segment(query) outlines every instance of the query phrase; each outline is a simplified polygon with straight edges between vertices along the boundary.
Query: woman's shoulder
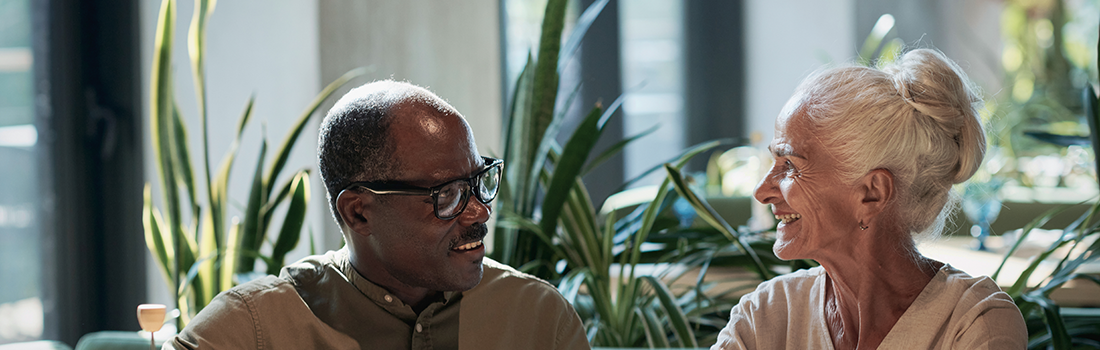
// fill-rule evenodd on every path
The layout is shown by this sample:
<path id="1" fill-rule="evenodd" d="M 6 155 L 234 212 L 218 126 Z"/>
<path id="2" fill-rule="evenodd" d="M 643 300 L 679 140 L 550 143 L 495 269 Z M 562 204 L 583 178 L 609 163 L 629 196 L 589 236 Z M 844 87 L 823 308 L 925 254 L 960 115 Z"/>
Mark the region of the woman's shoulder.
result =
<path id="1" fill-rule="evenodd" d="M 984 301 L 986 302 L 994 300 L 1005 301 L 1012 303 L 1012 299 L 1008 294 L 1003 292 L 993 279 L 987 276 L 981 275 L 973 276 L 948 264 L 944 264 L 931 283 L 941 283 L 945 292 L 951 294 L 957 294 L 960 304 L 965 303 L 972 303 L 976 304 Z"/>
<path id="2" fill-rule="evenodd" d="M 982 275 L 974 276 L 945 263 L 894 327 L 897 332 L 891 331 L 880 347 L 901 346 L 908 348 L 987 348 L 994 349 L 1026 347 L 1027 333 L 1022 316 L 1009 295 L 1001 290 L 991 278 Z M 940 336 L 929 337 L 932 333 Z"/>
<path id="3" fill-rule="evenodd" d="M 977 321 L 994 316 L 998 318 L 1010 317 L 1022 324 L 1022 317 L 1011 296 L 1001 290 L 994 280 L 984 275 L 972 276 L 948 264 L 944 265 L 910 308 L 910 312 L 925 318 L 941 319 L 964 327 Z M 915 305 L 917 310 L 913 310 Z"/>
<path id="4" fill-rule="evenodd" d="M 814 291 L 824 284 L 825 270 L 819 266 L 814 268 L 796 270 L 790 273 L 784 274 L 760 283 L 755 291 L 745 295 L 741 301 L 752 300 L 761 300 L 772 301 L 784 299 L 789 300 L 793 297 L 797 299 L 807 300 L 812 298 L 805 298 L 808 294 L 812 296 Z"/>
<path id="5" fill-rule="evenodd" d="M 801 269 L 785 274 L 776 277 L 762 283 L 761 286 L 768 285 L 776 287 L 801 287 L 808 284 L 811 285 L 820 278 L 824 278 L 826 273 L 823 267 L 818 266 L 806 269 Z"/>

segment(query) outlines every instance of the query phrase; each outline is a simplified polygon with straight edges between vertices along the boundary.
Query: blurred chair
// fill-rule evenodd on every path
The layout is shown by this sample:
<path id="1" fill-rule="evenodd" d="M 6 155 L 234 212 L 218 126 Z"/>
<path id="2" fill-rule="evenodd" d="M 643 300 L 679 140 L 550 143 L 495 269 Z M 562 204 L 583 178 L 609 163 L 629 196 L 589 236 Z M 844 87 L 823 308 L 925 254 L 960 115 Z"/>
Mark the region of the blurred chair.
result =
<path id="1" fill-rule="evenodd" d="M 0 345 L 0 350 L 72 350 L 72 348 L 65 344 L 57 341 L 44 340 L 40 341 L 23 342 Z"/>
<path id="2" fill-rule="evenodd" d="M 76 346 L 75 350 L 147 350 L 151 347 L 147 332 L 127 331 L 101 331 L 89 333 L 81 337 Z M 159 349 L 163 342 L 170 337 L 164 336 L 162 340 L 160 337 L 155 338 L 156 344 L 156 349 Z"/>

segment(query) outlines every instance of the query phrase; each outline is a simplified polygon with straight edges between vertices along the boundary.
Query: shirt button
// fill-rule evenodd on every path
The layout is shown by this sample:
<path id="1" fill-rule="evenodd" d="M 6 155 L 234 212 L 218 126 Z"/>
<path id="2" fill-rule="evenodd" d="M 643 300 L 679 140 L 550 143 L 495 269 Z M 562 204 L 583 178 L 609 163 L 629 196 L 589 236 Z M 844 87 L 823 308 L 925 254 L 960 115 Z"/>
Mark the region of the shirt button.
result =
<path id="1" fill-rule="evenodd" d="M 385 295 L 384 298 L 385 301 L 387 302 L 391 302 L 393 301 L 393 297 L 389 295 Z"/>
<path id="2" fill-rule="evenodd" d="M 417 333 L 423 332 L 422 331 L 422 325 L 418 323 L 415 325 L 415 329 Z"/>

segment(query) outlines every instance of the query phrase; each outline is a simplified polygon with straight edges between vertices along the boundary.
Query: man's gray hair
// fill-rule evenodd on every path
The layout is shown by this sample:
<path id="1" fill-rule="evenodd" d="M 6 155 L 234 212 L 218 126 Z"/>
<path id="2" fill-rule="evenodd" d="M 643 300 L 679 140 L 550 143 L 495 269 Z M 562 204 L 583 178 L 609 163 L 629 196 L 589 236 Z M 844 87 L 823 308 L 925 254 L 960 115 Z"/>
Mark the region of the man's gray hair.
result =
<path id="1" fill-rule="evenodd" d="M 389 129 L 396 106 L 411 100 L 439 99 L 426 90 L 408 83 L 385 80 L 366 84 L 351 90 L 337 101 L 327 114 L 320 126 L 318 144 L 318 165 L 321 178 L 326 188 L 329 205 L 336 222 L 342 226 L 343 221 L 336 207 L 336 201 L 340 191 L 354 181 L 383 181 L 392 179 L 400 165 L 393 157 L 395 144 L 390 140 Z"/>

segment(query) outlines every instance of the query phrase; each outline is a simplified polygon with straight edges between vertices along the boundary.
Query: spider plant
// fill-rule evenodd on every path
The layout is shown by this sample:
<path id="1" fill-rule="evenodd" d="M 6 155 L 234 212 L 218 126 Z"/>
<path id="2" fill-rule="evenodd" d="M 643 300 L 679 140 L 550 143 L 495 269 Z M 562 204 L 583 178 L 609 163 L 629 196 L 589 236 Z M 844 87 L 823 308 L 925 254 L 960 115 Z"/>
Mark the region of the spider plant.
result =
<path id="1" fill-rule="evenodd" d="M 700 339 L 707 341 L 725 322 L 730 307 L 736 303 L 736 294 L 775 274 L 763 261 L 778 262 L 758 256 L 759 249 L 731 228 L 688 189 L 678 170 L 692 156 L 724 143 L 716 141 L 689 148 L 665 166 L 659 164 L 650 171 L 668 171 L 656 197 L 624 216 L 613 213 L 599 214 L 581 178 L 629 144 L 656 129 L 621 140 L 592 158 L 593 149 L 607 122 L 620 105 L 621 97 L 606 107 L 595 105 L 569 137 L 564 147 L 556 143 L 565 114 L 555 111 L 561 63 L 575 51 L 586 31 L 608 1 L 596 1 L 582 13 L 568 39 L 561 46 L 566 0 L 549 0 L 546 7 L 537 59 L 530 57 L 516 84 L 504 134 L 504 159 L 509 163 L 499 199 L 502 215 L 495 232 L 493 258 L 555 283 L 575 306 L 584 321 L 593 346 L 698 347 Z M 757 274 L 753 282 L 733 289 L 719 287 L 720 281 L 705 281 L 710 263 L 737 256 Z M 670 206 L 683 196 L 717 229 L 683 228 L 670 212 Z M 579 89 L 578 85 L 564 101 L 568 111 Z M 676 286 L 691 273 L 698 273 L 697 280 Z M 688 243 L 681 238 L 701 234 L 705 237 Z M 654 250 L 642 249 L 653 245 L 664 247 Z"/>
<path id="2" fill-rule="evenodd" d="M 552 251 L 550 260 L 531 262 L 543 266 L 560 265 L 560 273 L 546 278 L 560 281 L 558 287 L 575 306 L 585 323 L 593 346 L 699 347 L 700 340 L 713 341 L 737 295 L 753 288 L 761 280 L 770 278 L 776 274 L 757 253 L 762 247 L 753 247 L 743 233 L 734 230 L 688 187 L 678 169 L 692 157 L 721 143 L 716 141 L 690 148 L 672 162 L 664 165 L 667 175 L 653 199 L 621 218 L 615 212 L 602 214 L 597 212 L 582 181 L 582 162 L 567 162 L 568 158 L 583 160 L 603 130 L 598 107 L 583 122 L 559 154 L 558 147 L 551 148 L 548 158 L 554 167 L 541 173 L 541 177 L 550 189 L 541 204 L 543 209 L 553 205 L 559 210 L 544 210 L 540 220 L 505 211 L 502 225 L 524 229 L 535 234 Z M 644 260 L 642 255 L 652 232 L 665 238 L 699 230 L 682 228 L 669 209 L 678 198 L 686 199 L 714 230 L 704 230 L 710 238 L 719 237 L 721 241 L 703 239 L 693 242 L 683 242 L 650 251 L 660 256 Z M 756 277 L 731 289 L 719 286 L 727 280 L 706 280 L 708 266 L 720 256 L 740 255 L 745 258 Z M 696 280 L 682 281 L 690 272 L 698 273 Z M 669 287 L 679 281 L 684 288 Z M 700 328 L 710 330 L 699 335 Z M 602 115 L 607 118 L 613 109 Z"/>

